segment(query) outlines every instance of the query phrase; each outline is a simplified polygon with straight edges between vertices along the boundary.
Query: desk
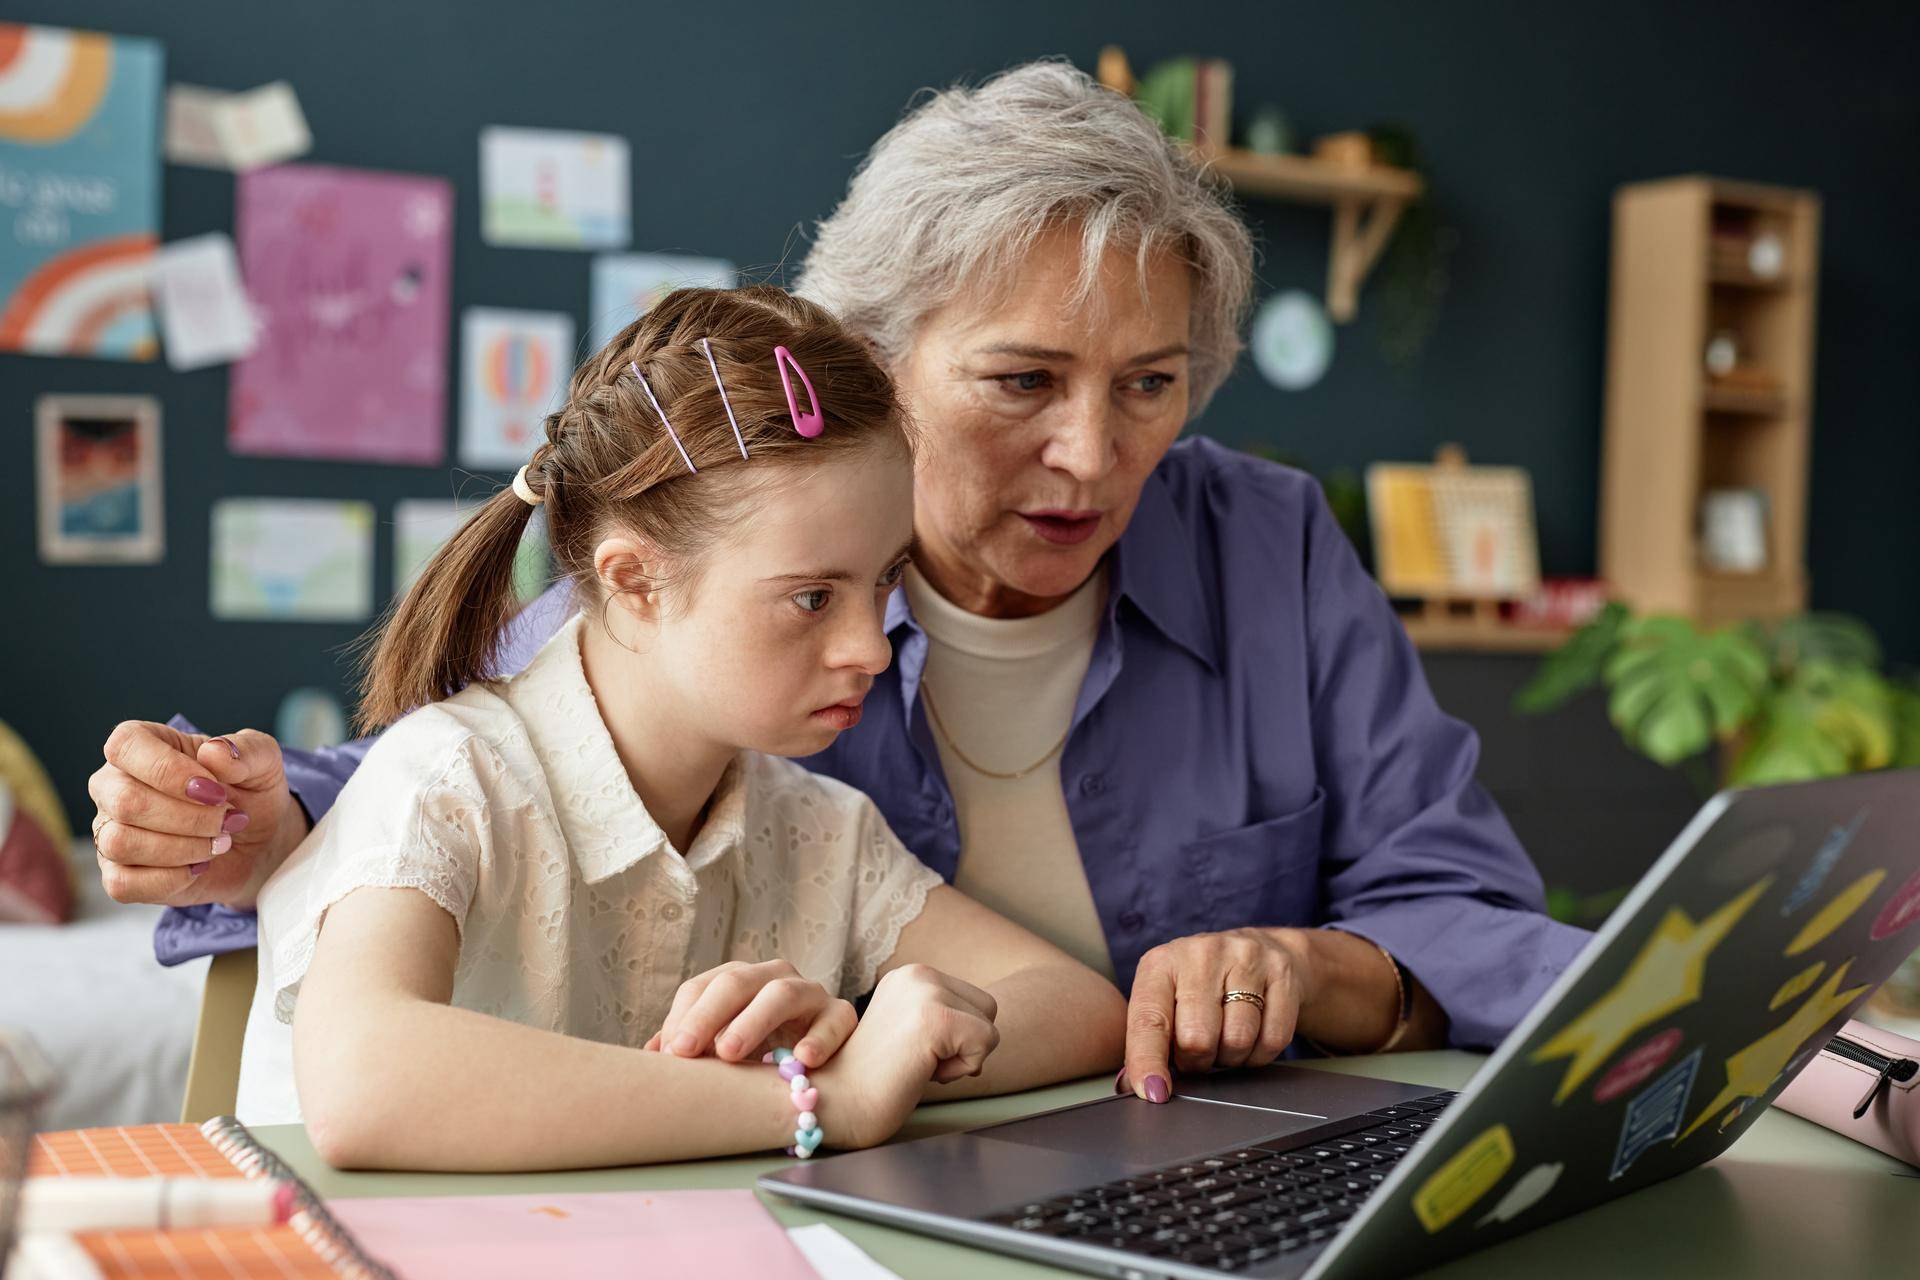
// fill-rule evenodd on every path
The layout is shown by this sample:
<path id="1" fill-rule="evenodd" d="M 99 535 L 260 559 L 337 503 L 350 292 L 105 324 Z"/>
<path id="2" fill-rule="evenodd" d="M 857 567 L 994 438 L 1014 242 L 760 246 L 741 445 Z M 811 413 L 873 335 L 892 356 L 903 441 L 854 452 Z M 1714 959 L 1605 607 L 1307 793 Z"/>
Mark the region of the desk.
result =
<path id="1" fill-rule="evenodd" d="M 1791 1115 L 1771 1110 L 1723 1157 L 1702 1168 L 1433 1271 L 1435 1277 L 1555 1276 L 1555 1280 L 1675 1277 L 1896 1277 L 1920 1271 L 1920 1179 L 1905 1165 Z M 446 1175 L 337 1172 L 320 1161 L 299 1126 L 262 1126 L 254 1133 L 325 1197 L 520 1193 L 750 1187 L 757 1176 L 787 1163 L 785 1158 L 741 1158 L 672 1165 L 534 1175 Z M 763 1194 L 761 1198 L 785 1226 L 827 1221 L 906 1280 L 1024 1280 L 1077 1274 L 809 1209 Z M 1006 1097 L 922 1107 L 900 1135 L 915 1138 L 967 1128 L 1098 1097 L 1112 1084 L 1097 1078 Z M 1441 1087 L 1460 1087 L 1482 1060 L 1475 1054 L 1434 1051 L 1310 1064 L 1318 1067 Z"/>

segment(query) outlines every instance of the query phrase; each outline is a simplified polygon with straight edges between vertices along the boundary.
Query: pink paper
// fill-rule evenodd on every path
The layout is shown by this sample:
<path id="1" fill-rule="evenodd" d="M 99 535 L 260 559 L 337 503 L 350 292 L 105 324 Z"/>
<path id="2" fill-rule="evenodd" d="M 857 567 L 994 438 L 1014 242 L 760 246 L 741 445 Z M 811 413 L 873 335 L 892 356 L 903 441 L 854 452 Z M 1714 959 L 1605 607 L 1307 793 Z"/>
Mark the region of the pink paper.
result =
<path id="1" fill-rule="evenodd" d="M 585 1275 L 752 1276 L 756 1280 L 819 1280 L 786 1233 L 749 1190 L 693 1190 L 578 1194 L 336 1199 L 326 1205 L 369 1254 L 409 1280 L 467 1280 L 481 1276 L 581 1276 Z"/>
<path id="2" fill-rule="evenodd" d="M 234 453 L 437 465 L 444 457 L 452 211 L 451 185 L 442 179 L 311 165 L 288 165 L 248 173 L 237 179 L 237 229 L 246 284 L 263 327 L 255 355 L 232 366 L 230 444 Z"/>

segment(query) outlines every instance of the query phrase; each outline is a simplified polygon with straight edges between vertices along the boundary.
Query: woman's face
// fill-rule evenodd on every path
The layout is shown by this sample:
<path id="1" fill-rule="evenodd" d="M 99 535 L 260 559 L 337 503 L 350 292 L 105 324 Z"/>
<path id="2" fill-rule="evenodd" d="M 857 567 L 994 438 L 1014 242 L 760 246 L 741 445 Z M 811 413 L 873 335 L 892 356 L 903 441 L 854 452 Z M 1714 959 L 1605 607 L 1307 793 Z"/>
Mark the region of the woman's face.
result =
<path id="1" fill-rule="evenodd" d="M 1131 519 L 1143 484 L 1187 421 L 1191 282 L 1187 266 L 1169 253 L 1152 258 L 1143 289 L 1132 250 L 1111 250 L 1102 265 L 1095 305 L 1077 310 L 1068 304 L 1078 270 L 1079 230 L 1067 227 L 1037 240 L 1006 296 L 957 302 L 931 314 L 892 371 L 902 396 L 925 432 L 916 453 L 915 498 L 916 563 L 942 595 L 964 608 L 987 616 L 1024 616 L 1047 610 L 1084 583 Z"/>

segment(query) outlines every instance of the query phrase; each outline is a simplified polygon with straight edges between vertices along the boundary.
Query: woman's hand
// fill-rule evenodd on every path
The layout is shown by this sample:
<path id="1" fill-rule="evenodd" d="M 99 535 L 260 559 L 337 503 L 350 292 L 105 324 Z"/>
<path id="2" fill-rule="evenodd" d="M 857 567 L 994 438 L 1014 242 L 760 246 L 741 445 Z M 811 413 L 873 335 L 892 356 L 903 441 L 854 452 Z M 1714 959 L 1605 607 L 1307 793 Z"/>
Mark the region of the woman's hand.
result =
<path id="1" fill-rule="evenodd" d="M 883 975 L 855 1032 L 832 1061 L 809 1076 L 819 1090 L 816 1109 L 828 1145 L 844 1150 L 875 1146 L 893 1135 L 918 1105 L 929 1080 L 945 1083 L 978 1074 L 999 1043 L 997 1002 L 990 993 L 925 965 L 909 964 Z"/>
<path id="2" fill-rule="evenodd" d="M 92 831 L 104 888 L 115 901 L 184 905 L 213 902 L 251 908 L 261 884 L 308 832 L 306 815 L 289 791 L 277 742 L 267 734 L 247 729 L 222 737 L 188 734 L 157 723 L 129 721 L 117 725 L 104 745 L 105 764 L 89 778 L 88 789 L 97 806 Z"/>
<path id="3" fill-rule="evenodd" d="M 661 1028 L 643 1047 L 687 1058 L 709 1053 L 733 1062 L 755 1059 L 774 1047 L 789 1047 L 809 1070 L 827 1063 L 853 1033 L 857 1019 L 852 1005 L 801 975 L 787 960 L 775 960 L 758 964 L 731 961 L 682 983 Z"/>
<path id="4" fill-rule="evenodd" d="M 1250 928 L 1176 939 L 1148 951 L 1139 962 L 1129 1004 L 1123 1085 L 1150 1102 L 1165 1102 L 1171 1095 L 1171 1067 L 1184 1072 L 1270 1064 L 1290 1045 L 1310 985 L 1309 952 L 1297 930 Z M 1223 1003 L 1226 992 L 1236 990 L 1255 992 L 1265 1004 L 1247 1000 Z"/>

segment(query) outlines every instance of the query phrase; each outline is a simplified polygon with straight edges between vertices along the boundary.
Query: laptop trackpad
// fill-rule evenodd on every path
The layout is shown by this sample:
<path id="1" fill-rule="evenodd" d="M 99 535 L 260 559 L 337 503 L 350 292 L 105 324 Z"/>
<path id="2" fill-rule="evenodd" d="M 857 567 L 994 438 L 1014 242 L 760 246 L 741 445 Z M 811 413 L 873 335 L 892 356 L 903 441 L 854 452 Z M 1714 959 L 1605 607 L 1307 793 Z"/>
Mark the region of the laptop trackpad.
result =
<path id="1" fill-rule="evenodd" d="M 1177 1096 L 1171 1103 L 1157 1105 L 1128 1097 L 1030 1118 L 974 1131 L 976 1136 L 1059 1151 L 1099 1156 L 1141 1168 L 1163 1167 L 1206 1154 L 1324 1125 L 1325 1117 L 1288 1114 Z"/>

